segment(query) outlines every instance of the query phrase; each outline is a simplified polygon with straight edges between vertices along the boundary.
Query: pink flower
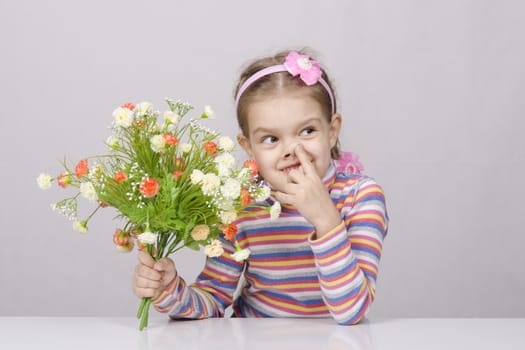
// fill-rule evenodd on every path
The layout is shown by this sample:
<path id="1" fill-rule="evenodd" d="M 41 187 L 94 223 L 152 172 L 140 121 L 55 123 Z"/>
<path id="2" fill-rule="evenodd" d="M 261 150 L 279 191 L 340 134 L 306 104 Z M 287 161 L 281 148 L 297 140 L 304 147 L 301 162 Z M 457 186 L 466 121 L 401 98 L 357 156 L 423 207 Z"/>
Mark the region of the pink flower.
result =
<path id="1" fill-rule="evenodd" d="M 338 160 L 335 161 L 336 167 L 336 171 L 344 173 L 348 175 L 355 174 L 360 174 L 364 169 L 363 164 L 359 161 L 359 157 L 356 153 L 350 152 L 341 152 L 341 155 Z"/>
<path id="2" fill-rule="evenodd" d="M 284 65 L 288 71 L 293 77 L 299 75 L 301 79 L 307 86 L 313 85 L 318 82 L 322 75 L 322 71 L 318 62 L 310 59 L 309 55 L 302 55 L 292 50 L 287 56 L 285 60 Z"/>

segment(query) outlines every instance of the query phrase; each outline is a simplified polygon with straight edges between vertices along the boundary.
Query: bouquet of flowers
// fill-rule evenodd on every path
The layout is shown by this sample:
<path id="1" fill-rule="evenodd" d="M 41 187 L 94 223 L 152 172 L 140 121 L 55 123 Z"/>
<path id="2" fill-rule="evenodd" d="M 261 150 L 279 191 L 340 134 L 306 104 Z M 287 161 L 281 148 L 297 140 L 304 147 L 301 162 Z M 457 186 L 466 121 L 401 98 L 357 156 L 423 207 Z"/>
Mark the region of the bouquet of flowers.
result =
<path id="1" fill-rule="evenodd" d="M 253 161 L 246 161 L 240 169 L 235 168 L 236 161 L 232 154 L 234 146 L 232 140 L 202 126 L 201 120 L 215 117 L 212 109 L 206 105 L 202 114 L 183 123 L 183 118 L 194 108 L 187 103 L 166 99 L 169 109 L 161 114 L 148 102 L 137 104 L 127 103 L 115 109 L 113 113 L 112 135 L 107 139 L 108 154 L 88 157 L 70 165 L 63 161 L 63 171 L 56 177 L 43 173 L 36 179 L 41 189 L 48 189 L 55 180 L 61 188 L 75 188 L 75 193 L 53 205 L 53 209 L 74 221 L 73 227 L 79 232 L 87 232 L 89 221 L 100 208 L 111 207 L 116 209 L 123 225 L 115 230 L 113 241 L 120 251 L 131 251 L 135 244 L 157 260 L 167 256 L 184 247 L 199 250 L 201 246 L 209 257 L 220 256 L 224 251 L 218 238 L 220 234 L 233 241 L 237 228 L 234 223 L 239 209 L 250 204 L 252 200 L 262 201 L 269 196 L 269 188 L 256 182 L 257 167 Z M 151 298 L 143 298 L 137 314 L 141 330 L 147 326 Z M 77 215 L 78 200 L 82 197 L 93 203 L 96 208 L 84 219 L 80 220 Z M 233 257 L 238 260 L 245 260 L 250 253 L 235 242 L 236 250 Z"/>

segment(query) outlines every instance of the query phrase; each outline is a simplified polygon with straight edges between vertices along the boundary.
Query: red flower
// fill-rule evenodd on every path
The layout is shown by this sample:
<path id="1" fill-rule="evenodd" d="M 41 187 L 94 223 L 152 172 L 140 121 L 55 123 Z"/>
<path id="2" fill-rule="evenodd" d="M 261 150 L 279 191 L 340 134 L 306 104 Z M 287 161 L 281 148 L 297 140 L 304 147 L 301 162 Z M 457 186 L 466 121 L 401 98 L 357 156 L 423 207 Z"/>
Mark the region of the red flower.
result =
<path id="1" fill-rule="evenodd" d="M 234 224 L 229 224 L 221 227 L 222 231 L 224 235 L 227 240 L 232 240 L 235 236 L 238 231 L 238 229 L 236 225 Z"/>
<path id="2" fill-rule="evenodd" d="M 205 152 L 212 156 L 216 155 L 218 148 L 217 144 L 212 141 L 210 141 L 204 145 Z"/>
<path id="3" fill-rule="evenodd" d="M 114 175 L 114 179 L 118 182 L 120 183 L 126 181 L 128 178 L 127 174 L 121 170 Z"/>
<path id="4" fill-rule="evenodd" d="M 181 170 L 175 170 L 173 173 L 173 179 L 176 180 L 183 174 L 183 171 Z"/>
<path id="5" fill-rule="evenodd" d="M 177 138 L 173 135 L 169 133 L 166 133 L 162 135 L 163 138 L 165 143 L 171 146 L 174 146 L 178 144 L 178 142 Z"/>
<path id="6" fill-rule="evenodd" d="M 246 188 L 242 188 L 241 190 L 240 197 L 240 201 L 242 206 L 248 206 L 251 202 L 251 197 L 250 193 Z"/>
<path id="7" fill-rule="evenodd" d="M 75 173 L 77 177 L 79 179 L 88 173 L 88 161 L 86 160 L 80 160 L 76 166 L 75 169 Z"/>
<path id="8" fill-rule="evenodd" d="M 135 109 L 135 105 L 133 103 L 129 102 L 124 104 L 120 107 L 128 109 L 131 111 L 133 111 Z"/>
<path id="9" fill-rule="evenodd" d="M 60 187 L 65 188 L 71 183 L 71 179 L 69 178 L 69 174 L 65 172 L 63 172 L 59 174 L 57 178 L 57 182 Z"/>
<path id="10" fill-rule="evenodd" d="M 257 176 L 258 172 L 258 168 L 257 164 L 254 159 L 249 159 L 244 162 L 243 167 L 249 168 L 253 177 Z"/>
<path id="11" fill-rule="evenodd" d="M 139 187 L 140 192 L 145 196 L 143 197 L 150 198 L 156 196 L 159 190 L 160 185 L 159 185 L 158 181 L 152 178 L 148 177 L 141 182 L 141 183 Z"/>

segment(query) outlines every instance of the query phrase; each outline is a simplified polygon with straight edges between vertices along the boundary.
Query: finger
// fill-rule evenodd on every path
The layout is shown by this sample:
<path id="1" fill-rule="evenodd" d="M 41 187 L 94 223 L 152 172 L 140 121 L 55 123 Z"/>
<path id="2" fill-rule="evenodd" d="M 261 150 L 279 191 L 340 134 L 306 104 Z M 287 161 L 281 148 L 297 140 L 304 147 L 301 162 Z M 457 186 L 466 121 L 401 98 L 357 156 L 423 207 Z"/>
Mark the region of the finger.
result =
<path id="1" fill-rule="evenodd" d="M 141 288 L 134 286 L 133 289 L 134 294 L 138 297 L 141 298 L 150 297 L 154 298 L 155 297 L 159 294 L 159 291 L 157 289 L 145 288 Z"/>
<path id="2" fill-rule="evenodd" d="M 313 169 L 313 165 L 310 157 L 304 148 L 303 144 L 298 144 L 295 148 L 294 152 L 297 158 L 301 164 L 304 174 L 308 174 L 312 173 Z"/>
<path id="3" fill-rule="evenodd" d="M 173 264 L 173 262 L 171 259 L 167 258 L 162 258 L 154 264 L 153 268 L 157 271 L 162 272 L 166 271 L 171 264 Z"/>
<path id="4" fill-rule="evenodd" d="M 162 273 L 144 265 L 137 265 L 135 275 L 139 278 L 143 278 L 155 281 L 160 281 L 162 278 Z"/>
<path id="5" fill-rule="evenodd" d="M 275 194 L 276 199 L 281 203 L 291 205 L 293 205 L 294 196 L 290 194 L 278 191 L 276 191 Z"/>
<path id="6" fill-rule="evenodd" d="M 160 281 L 155 281 L 148 279 L 142 278 L 138 277 L 140 278 L 137 278 L 135 284 L 137 288 L 141 288 L 148 289 L 146 288 L 153 289 L 157 289 L 161 287 L 162 285 Z"/>
<path id="7" fill-rule="evenodd" d="M 304 178 L 306 174 L 305 174 L 303 169 L 301 165 L 300 167 L 296 169 L 292 169 L 287 175 L 287 179 L 288 183 L 295 184 L 299 184 Z"/>
<path id="8" fill-rule="evenodd" d="M 137 255 L 138 261 L 142 264 L 151 268 L 155 265 L 155 261 L 148 252 L 144 251 L 139 251 Z"/>

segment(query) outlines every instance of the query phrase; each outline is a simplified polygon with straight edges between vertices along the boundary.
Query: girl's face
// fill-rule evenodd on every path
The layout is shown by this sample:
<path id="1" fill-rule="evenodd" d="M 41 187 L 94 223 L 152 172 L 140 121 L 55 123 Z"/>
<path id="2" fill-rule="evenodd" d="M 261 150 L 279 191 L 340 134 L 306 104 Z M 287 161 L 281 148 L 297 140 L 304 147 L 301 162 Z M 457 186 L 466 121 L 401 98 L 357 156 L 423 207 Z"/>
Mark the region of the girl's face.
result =
<path id="1" fill-rule="evenodd" d="M 261 100 L 253 103 L 249 106 L 247 115 L 248 135 L 239 135 L 238 140 L 243 149 L 255 160 L 263 177 L 274 189 L 282 191 L 288 180 L 287 174 L 291 169 L 299 167 L 300 163 L 295 153 L 295 149 L 299 143 L 303 146 L 318 175 L 322 179 L 326 172 L 331 161 L 330 150 L 336 144 L 341 125 L 341 116 L 337 114 L 333 115 L 330 123 L 323 114 L 321 107 L 316 100 L 302 92 L 298 92 Z"/>

